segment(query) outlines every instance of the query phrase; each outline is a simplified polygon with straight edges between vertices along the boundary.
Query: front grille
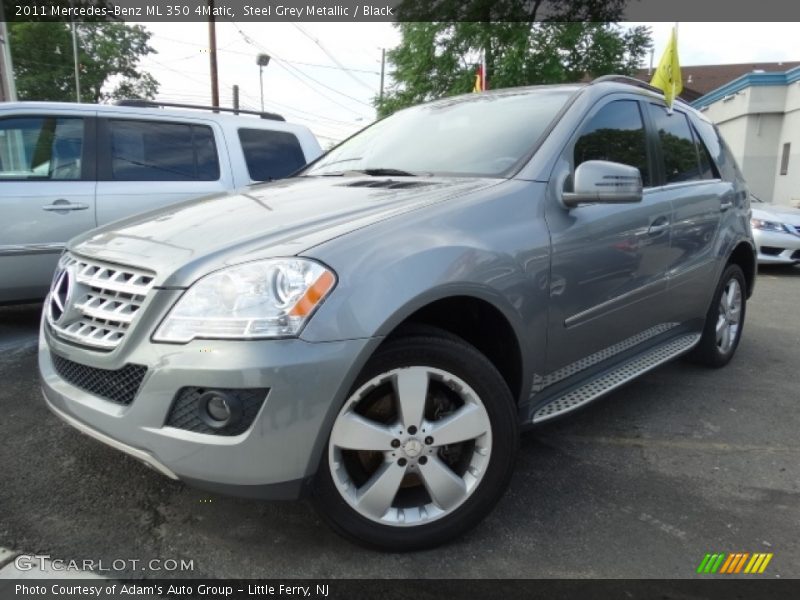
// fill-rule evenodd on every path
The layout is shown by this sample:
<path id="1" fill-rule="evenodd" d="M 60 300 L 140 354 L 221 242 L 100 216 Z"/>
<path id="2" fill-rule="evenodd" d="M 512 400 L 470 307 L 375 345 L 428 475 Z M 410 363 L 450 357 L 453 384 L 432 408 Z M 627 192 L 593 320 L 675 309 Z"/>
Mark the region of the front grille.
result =
<path id="1" fill-rule="evenodd" d="M 65 255 L 60 261 L 47 309 L 48 320 L 56 335 L 74 342 L 104 350 L 112 350 L 122 341 L 153 286 L 155 273 L 135 268 L 110 265 L 69 255 Z M 68 271 L 71 293 L 61 299 L 64 306 L 59 307 L 55 301 L 60 292 L 59 275 Z"/>
<path id="2" fill-rule="evenodd" d="M 200 433 L 228 436 L 238 435 L 245 432 L 252 424 L 267 395 L 269 390 L 265 388 L 231 389 L 186 387 L 179 390 L 173 403 L 167 419 L 166 425 L 177 428 Z M 242 409 L 240 417 L 233 424 L 220 428 L 213 428 L 206 423 L 201 416 L 201 411 L 206 410 L 200 404 L 200 399 L 208 391 L 218 391 L 235 398 L 241 403 Z"/>
<path id="3" fill-rule="evenodd" d="M 58 355 L 51 353 L 52 362 L 56 371 L 61 378 L 78 388 L 115 403 L 127 406 L 134 400 L 143 379 L 147 371 L 147 367 L 135 364 L 128 364 L 118 370 L 109 370 L 92 367 L 71 361 Z"/>
<path id="4" fill-rule="evenodd" d="M 794 260 L 800 260 L 800 250 L 795 250 L 791 256 L 791 259 Z"/>

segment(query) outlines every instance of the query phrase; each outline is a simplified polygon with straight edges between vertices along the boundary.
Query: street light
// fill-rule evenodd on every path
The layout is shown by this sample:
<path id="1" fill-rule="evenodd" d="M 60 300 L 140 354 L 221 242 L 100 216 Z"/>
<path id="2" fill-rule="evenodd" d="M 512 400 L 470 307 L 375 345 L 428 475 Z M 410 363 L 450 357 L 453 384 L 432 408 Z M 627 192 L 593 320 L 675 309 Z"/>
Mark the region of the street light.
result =
<path id="1" fill-rule="evenodd" d="M 264 100 L 263 77 L 263 68 L 269 64 L 271 57 L 267 54 L 262 53 L 257 55 L 256 59 L 256 63 L 259 67 L 260 84 L 261 98 L 261 111 L 264 112 Z"/>

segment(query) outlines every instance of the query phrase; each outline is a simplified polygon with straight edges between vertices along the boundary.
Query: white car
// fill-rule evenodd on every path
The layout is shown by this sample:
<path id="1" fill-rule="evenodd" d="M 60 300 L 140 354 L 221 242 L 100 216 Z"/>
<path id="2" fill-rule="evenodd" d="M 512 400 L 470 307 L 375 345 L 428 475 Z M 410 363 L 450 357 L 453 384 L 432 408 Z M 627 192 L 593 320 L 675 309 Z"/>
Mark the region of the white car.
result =
<path id="1" fill-rule="evenodd" d="M 55 266 L 67 240 L 86 231 L 118 219 L 187 200 L 243 188 L 255 182 L 283 178 L 317 158 L 323 151 L 308 127 L 287 122 L 279 115 L 222 109 L 176 110 L 188 106 L 144 101 L 127 101 L 126 106 L 43 102 L 0 103 L 0 293 L 0 304 L 41 299 L 46 295 Z"/>
<path id="2" fill-rule="evenodd" d="M 777 206 L 764 202 L 751 194 L 751 208 L 752 212 L 751 221 L 752 229 L 757 248 L 758 264 L 794 264 L 800 262 L 800 209 L 787 206 Z"/>

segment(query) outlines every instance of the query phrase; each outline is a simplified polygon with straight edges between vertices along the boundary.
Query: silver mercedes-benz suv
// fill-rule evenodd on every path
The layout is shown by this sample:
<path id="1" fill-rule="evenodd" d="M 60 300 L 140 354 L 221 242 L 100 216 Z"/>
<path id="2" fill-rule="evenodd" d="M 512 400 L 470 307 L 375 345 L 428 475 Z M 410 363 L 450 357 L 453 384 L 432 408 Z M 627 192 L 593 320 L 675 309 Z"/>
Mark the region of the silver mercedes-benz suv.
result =
<path id="1" fill-rule="evenodd" d="M 74 427 L 137 458 L 167 476 L 213 491 L 269 499 L 311 496 L 327 521 L 343 535 L 374 547 L 403 551 L 440 544 L 479 522 L 499 499 L 512 473 L 520 429 L 565 415 L 681 354 L 716 368 L 725 365 L 736 351 L 756 273 L 747 188 L 715 126 L 680 101 L 668 111 L 659 92 L 614 76 L 588 84 L 508 89 L 441 100 L 398 112 L 345 141 L 294 177 L 233 194 L 185 203 L 110 225 L 73 240 L 60 261 L 42 319 L 39 360 L 45 398 L 52 411 Z"/>

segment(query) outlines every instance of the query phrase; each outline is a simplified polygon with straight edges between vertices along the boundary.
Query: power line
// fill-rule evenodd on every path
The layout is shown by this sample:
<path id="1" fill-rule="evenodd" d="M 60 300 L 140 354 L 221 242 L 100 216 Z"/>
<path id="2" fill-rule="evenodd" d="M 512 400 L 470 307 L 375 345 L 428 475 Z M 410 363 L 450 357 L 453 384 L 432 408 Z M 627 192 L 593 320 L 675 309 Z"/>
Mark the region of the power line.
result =
<path id="1" fill-rule="evenodd" d="M 246 43 L 270 54 L 285 71 L 302 82 L 315 92 L 329 100 L 345 108 L 350 108 L 334 100 L 306 82 L 299 78 L 299 76 L 304 77 L 329 90 L 345 97 L 351 100 L 373 109 L 373 106 L 354 97 L 333 88 L 323 83 L 298 69 L 272 52 L 261 44 L 256 42 L 241 30 L 237 23 L 232 23 Z"/>
<path id="2" fill-rule="evenodd" d="M 331 60 L 355 82 L 374 92 L 373 88 L 353 75 L 353 73 L 338 60 L 322 43 L 318 38 L 314 37 L 304 28 L 298 23 L 293 23 L 291 24 L 304 35 L 315 43 Z"/>
<path id="3" fill-rule="evenodd" d="M 303 120 L 312 122 L 309 117 L 302 116 L 303 114 L 308 115 L 317 121 L 327 121 L 331 124 L 327 126 L 339 127 L 343 126 L 350 127 L 355 123 L 335 119 L 300 109 L 269 99 L 265 99 L 265 103 L 271 105 L 278 107 L 279 112 L 287 112 L 297 118 Z M 247 99 L 256 104 L 260 103 L 254 97 L 245 92 L 240 90 L 240 98 Z M 226 89 L 230 89 L 232 86 L 229 81 L 225 80 Z"/>
<path id="4" fill-rule="evenodd" d="M 286 59 L 281 59 L 285 62 L 292 64 L 307 66 L 317 68 L 334 69 L 338 70 L 342 68 L 353 73 L 360 73 L 378 76 L 380 75 L 379 71 L 349 67 L 344 67 Z M 204 48 L 208 46 L 195 42 L 191 42 L 168 37 L 159 34 L 156 38 L 171 41 L 177 43 Z M 232 54 L 247 56 L 251 56 L 250 53 L 238 50 L 233 50 L 228 47 L 234 44 L 230 44 L 223 48 L 218 48 L 218 52 L 226 52 Z M 174 59 L 177 60 L 183 60 L 192 56 L 189 56 L 182 59 Z"/>

